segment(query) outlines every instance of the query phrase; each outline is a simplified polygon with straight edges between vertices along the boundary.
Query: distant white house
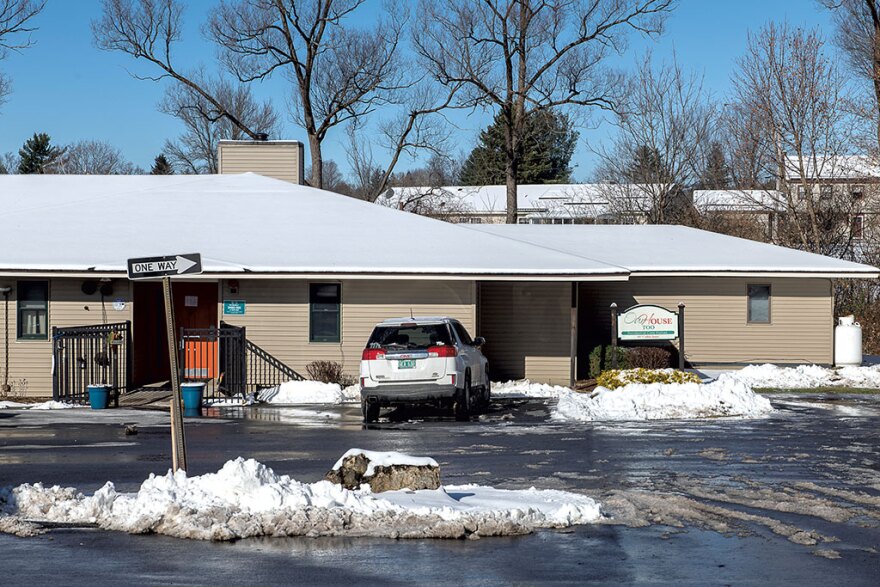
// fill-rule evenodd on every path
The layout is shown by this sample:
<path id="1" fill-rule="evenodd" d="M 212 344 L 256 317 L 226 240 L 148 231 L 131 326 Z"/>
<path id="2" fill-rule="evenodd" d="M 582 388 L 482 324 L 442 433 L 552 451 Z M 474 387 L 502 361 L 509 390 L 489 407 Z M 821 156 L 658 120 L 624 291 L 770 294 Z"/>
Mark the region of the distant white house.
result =
<path id="1" fill-rule="evenodd" d="M 649 187 L 631 184 L 595 183 L 591 184 L 522 184 L 517 186 L 517 219 L 519 224 L 573 224 L 644 223 L 644 212 L 649 206 Z M 492 224 L 505 223 L 507 206 L 506 185 L 489 185 L 485 186 L 440 186 L 394 187 L 378 198 L 377 203 L 397 209 L 438 218 L 455 223 Z"/>

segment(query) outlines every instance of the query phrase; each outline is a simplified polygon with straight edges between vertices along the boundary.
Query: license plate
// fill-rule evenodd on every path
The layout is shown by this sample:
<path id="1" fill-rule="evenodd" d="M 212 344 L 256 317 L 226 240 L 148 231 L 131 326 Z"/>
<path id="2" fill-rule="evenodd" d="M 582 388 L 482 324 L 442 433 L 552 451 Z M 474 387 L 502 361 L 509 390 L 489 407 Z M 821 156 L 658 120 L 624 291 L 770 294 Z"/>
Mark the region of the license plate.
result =
<path id="1" fill-rule="evenodd" d="M 416 360 L 412 359 L 408 359 L 404 360 L 398 360 L 398 369 L 412 369 L 416 367 Z"/>

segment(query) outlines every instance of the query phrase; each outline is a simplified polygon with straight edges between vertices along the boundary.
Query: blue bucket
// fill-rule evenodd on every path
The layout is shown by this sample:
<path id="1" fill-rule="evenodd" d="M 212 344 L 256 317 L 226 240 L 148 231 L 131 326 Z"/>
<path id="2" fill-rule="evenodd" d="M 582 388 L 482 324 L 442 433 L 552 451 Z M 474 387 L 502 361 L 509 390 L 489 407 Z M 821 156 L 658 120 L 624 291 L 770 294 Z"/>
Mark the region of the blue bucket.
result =
<path id="1" fill-rule="evenodd" d="M 185 412 L 192 414 L 198 414 L 202 406 L 203 395 L 205 387 L 205 383 L 199 382 L 197 383 L 185 383 L 181 384 L 181 393 Z"/>
<path id="2" fill-rule="evenodd" d="M 95 384 L 87 386 L 91 410 L 104 409 L 109 407 L 110 399 L 110 392 L 111 386 L 100 384 Z"/>

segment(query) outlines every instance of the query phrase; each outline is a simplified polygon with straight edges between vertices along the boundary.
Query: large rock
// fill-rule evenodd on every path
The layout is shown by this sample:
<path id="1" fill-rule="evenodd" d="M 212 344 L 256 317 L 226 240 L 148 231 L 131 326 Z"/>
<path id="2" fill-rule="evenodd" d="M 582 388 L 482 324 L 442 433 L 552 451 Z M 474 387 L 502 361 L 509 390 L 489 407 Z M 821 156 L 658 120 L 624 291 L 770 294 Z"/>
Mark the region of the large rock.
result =
<path id="1" fill-rule="evenodd" d="M 359 488 L 363 484 L 369 484 L 374 493 L 405 489 L 415 490 L 428 489 L 436 489 L 440 487 L 440 467 L 433 459 L 412 457 L 395 453 L 377 453 L 348 451 L 326 475 L 325 479 L 351 490 Z"/>

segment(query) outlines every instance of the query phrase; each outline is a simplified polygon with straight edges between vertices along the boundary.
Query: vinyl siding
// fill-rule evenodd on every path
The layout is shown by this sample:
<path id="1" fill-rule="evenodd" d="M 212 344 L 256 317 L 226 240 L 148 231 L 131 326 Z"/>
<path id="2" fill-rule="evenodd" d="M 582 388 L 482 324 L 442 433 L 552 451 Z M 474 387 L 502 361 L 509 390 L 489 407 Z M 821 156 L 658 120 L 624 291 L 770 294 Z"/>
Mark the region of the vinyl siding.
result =
<path id="1" fill-rule="evenodd" d="M 475 286 L 473 282 L 414 281 L 396 280 L 343 280 L 342 287 L 341 343 L 309 343 L 309 281 L 295 280 L 240 280 L 238 293 L 229 293 L 229 282 L 224 283 L 223 298 L 246 301 L 246 314 L 238 316 L 222 316 L 222 299 L 220 311 L 223 320 L 233 325 L 246 327 L 247 338 L 305 376 L 306 364 L 316 360 L 328 360 L 340 362 L 348 375 L 357 376 L 362 351 L 374 326 L 383 319 L 411 315 L 441 315 L 455 317 L 475 336 Z M 314 280 L 315 283 L 331 281 Z"/>
<path id="2" fill-rule="evenodd" d="M 52 361 L 51 328 L 103 324 L 100 292 L 88 296 L 81 291 L 82 279 L 71 279 L 57 278 L 49 280 L 49 305 L 48 312 L 49 340 L 16 340 L 17 327 L 16 296 L 17 280 L 2 281 L 1 285 L 12 286 L 13 290 L 10 295 L 9 314 L 9 379 L 16 391 L 26 390 L 25 395 L 33 397 L 48 397 L 52 396 L 51 365 Z M 128 280 L 119 279 L 112 282 L 114 293 L 105 299 L 106 323 L 121 322 L 131 319 L 131 300 Z M 113 310 L 113 300 L 121 297 L 126 303 L 124 311 Z M 0 336 L 0 358 L 5 343 Z M 21 384 L 22 380 L 26 380 L 26 387 Z"/>
<path id="3" fill-rule="evenodd" d="M 571 287 L 569 283 L 481 282 L 480 287 L 480 335 L 488 339 L 484 351 L 488 359 L 493 381 L 527 378 L 534 381 L 555 384 L 568 385 L 570 381 L 571 313 L 570 307 Z"/>
<path id="4" fill-rule="evenodd" d="M 610 304 L 615 301 L 621 311 L 635 304 L 654 304 L 675 310 L 679 302 L 685 303 L 685 349 L 688 360 L 696 364 L 755 363 L 765 362 L 830 364 L 833 360 L 833 301 L 830 281 L 826 279 L 788 278 L 644 278 L 632 278 L 629 282 L 585 283 L 580 284 L 581 340 L 589 340 L 593 344 L 610 340 Z M 747 324 L 747 284 L 769 284 L 771 288 L 771 324 Z M 589 348 L 581 352 L 582 357 L 589 353 Z"/>
<path id="5" fill-rule="evenodd" d="M 303 144 L 295 142 L 268 142 L 219 143 L 219 168 L 221 174 L 233 174 L 251 172 L 297 184 L 303 184 Z"/>

